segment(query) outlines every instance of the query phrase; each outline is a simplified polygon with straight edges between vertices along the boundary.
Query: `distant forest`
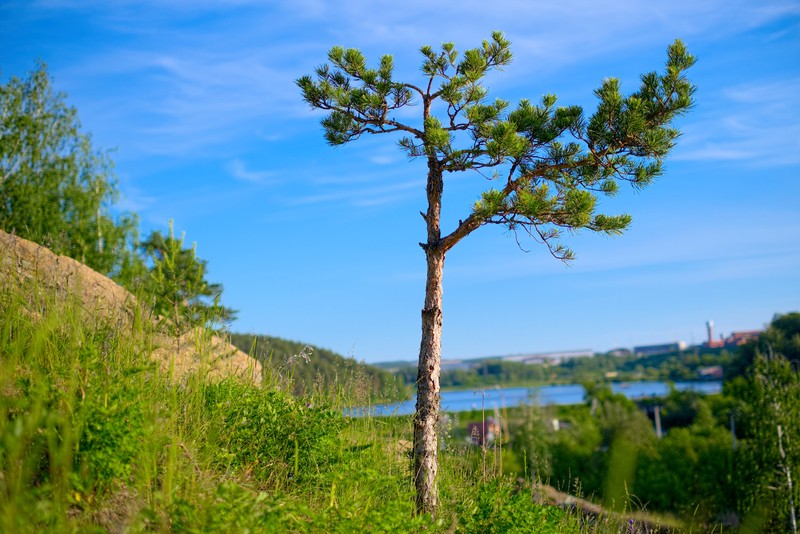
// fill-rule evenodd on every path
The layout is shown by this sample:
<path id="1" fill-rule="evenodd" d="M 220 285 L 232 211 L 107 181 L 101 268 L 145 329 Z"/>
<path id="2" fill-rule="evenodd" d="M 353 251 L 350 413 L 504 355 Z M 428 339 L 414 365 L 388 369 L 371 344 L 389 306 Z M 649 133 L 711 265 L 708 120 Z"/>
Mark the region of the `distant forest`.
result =
<path id="1" fill-rule="evenodd" d="M 444 369 L 441 374 L 441 387 L 465 388 L 501 385 L 507 386 L 595 382 L 610 380 L 627 381 L 652 380 L 683 381 L 700 379 L 700 369 L 719 365 L 724 373 L 738 365 L 735 353 L 722 349 L 709 349 L 694 347 L 683 351 L 641 357 L 630 355 L 597 354 L 592 357 L 573 358 L 557 364 L 528 364 L 512 361 L 506 361 L 495 358 L 465 362 L 472 365 L 468 368 Z M 413 384 L 416 377 L 416 365 L 399 365 L 395 362 L 393 366 L 396 375 L 407 384 Z"/>

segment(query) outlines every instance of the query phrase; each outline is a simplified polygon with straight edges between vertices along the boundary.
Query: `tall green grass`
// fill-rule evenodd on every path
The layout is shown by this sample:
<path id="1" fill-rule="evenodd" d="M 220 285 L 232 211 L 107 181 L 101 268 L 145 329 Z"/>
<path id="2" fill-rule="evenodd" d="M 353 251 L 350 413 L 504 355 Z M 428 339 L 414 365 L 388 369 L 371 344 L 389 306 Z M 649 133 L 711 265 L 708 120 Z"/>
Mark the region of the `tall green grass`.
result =
<path id="1" fill-rule="evenodd" d="M 291 373 L 267 374 L 262 387 L 230 379 L 212 381 L 198 372 L 177 382 L 150 357 L 155 331 L 150 322 L 136 318 L 130 325 L 110 324 L 94 319 L 76 303 L 22 287 L 14 292 L 0 292 L 0 532 L 454 532 L 591 532 L 576 514 L 534 503 L 527 485 L 499 475 L 498 462 L 490 456 L 488 476 L 484 474 L 487 458 L 477 449 L 450 442 L 441 455 L 440 477 L 441 507 L 437 517 L 415 516 L 410 451 L 412 426 L 410 417 L 345 417 L 342 408 L 360 400 L 346 389 L 318 390 L 303 398 L 292 395 Z"/>

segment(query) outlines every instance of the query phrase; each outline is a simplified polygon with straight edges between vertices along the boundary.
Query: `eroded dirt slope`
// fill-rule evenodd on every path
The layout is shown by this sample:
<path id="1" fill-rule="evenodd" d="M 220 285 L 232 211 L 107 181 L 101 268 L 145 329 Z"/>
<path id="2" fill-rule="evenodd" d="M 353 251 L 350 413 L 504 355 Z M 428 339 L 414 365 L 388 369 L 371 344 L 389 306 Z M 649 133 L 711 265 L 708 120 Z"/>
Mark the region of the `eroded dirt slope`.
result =
<path id="1" fill-rule="evenodd" d="M 94 323 L 110 323 L 120 330 L 133 329 L 137 317 L 155 328 L 155 318 L 131 293 L 107 277 L 71 258 L 57 255 L 44 247 L 0 230 L 0 290 L 6 291 L 25 288 L 26 307 L 33 318 L 47 312 L 42 308 L 47 300 L 44 295 L 55 294 L 58 299 L 74 299 L 82 311 L 82 320 Z M 178 337 L 157 333 L 153 337 L 154 345 L 151 355 L 165 371 L 171 370 L 175 379 L 180 380 L 202 367 L 211 378 L 234 375 L 260 384 L 262 368 L 260 363 L 220 338 L 197 328 Z"/>

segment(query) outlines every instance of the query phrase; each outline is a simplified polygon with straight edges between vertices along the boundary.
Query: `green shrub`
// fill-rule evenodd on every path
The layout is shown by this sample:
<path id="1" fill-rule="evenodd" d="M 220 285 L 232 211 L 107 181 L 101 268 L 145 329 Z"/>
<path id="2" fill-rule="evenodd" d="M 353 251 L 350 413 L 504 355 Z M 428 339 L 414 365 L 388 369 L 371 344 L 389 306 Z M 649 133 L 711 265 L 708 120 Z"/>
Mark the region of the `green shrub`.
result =
<path id="1" fill-rule="evenodd" d="M 136 460 L 143 452 L 144 436 L 145 432 L 144 417 L 141 405 L 123 391 L 117 390 L 113 396 L 105 402 L 101 399 L 94 399 L 80 407 L 80 413 L 85 422 L 83 426 L 75 460 L 78 476 L 75 481 L 76 487 L 85 492 L 93 492 L 95 488 L 101 490 L 111 488 L 115 482 L 124 482 L 129 480 Z M 94 487 L 88 486 L 88 480 Z"/>
<path id="2" fill-rule="evenodd" d="M 254 493 L 234 483 L 222 483 L 217 486 L 214 492 L 198 503 L 194 504 L 182 499 L 175 499 L 168 511 L 171 531 L 187 533 L 229 532 L 255 532 L 264 534 L 290 532 L 309 532 L 310 511 L 304 506 L 291 500 L 261 492 Z M 152 517 L 150 523 L 154 523 L 157 514 L 152 510 L 144 515 Z"/>
<path id="3" fill-rule="evenodd" d="M 474 497 L 464 501 L 458 508 L 459 523 L 456 532 L 481 534 L 502 533 L 555 533 L 565 531 L 564 525 L 569 519 L 561 508 L 539 505 L 533 502 L 531 494 L 524 489 L 516 488 L 505 479 L 494 479 L 479 486 Z"/>
<path id="4" fill-rule="evenodd" d="M 262 389 L 234 380 L 225 380 L 205 388 L 205 409 L 211 422 L 209 438 L 214 465 L 236 470 L 243 470 L 259 480 L 265 481 L 288 477 L 296 479 L 314 477 L 324 467 L 335 460 L 339 450 L 338 434 L 346 422 L 342 415 L 325 407 L 316 407 L 306 399 L 293 397 L 280 391 Z"/>

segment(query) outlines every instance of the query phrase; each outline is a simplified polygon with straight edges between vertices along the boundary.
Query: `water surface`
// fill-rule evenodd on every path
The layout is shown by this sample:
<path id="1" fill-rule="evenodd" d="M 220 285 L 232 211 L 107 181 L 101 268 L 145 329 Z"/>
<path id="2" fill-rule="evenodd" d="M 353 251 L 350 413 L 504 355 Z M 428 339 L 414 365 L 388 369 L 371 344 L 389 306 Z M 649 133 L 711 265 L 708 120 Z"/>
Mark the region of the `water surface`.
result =
<path id="1" fill-rule="evenodd" d="M 551 405 L 570 405 L 584 402 L 585 388 L 579 384 L 551 385 L 552 386 L 503 388 L 498 387 L 473 390 L 442 391 L 441 396 L 442 410 L 448 412 L 459 412 L 484 409 L 491 412 L 496 408 L 505 408 L 518 406 L 522 404 Z M 668 382 L 654 381 L 612 383 L 612 392 L 624 394 L 628 398 L 634 400 L 649 397 L 662 397 L 669 394 Z M 380 416 L 413 414 L 415 410 L 415 399 L 401 402 L 354 409 L 348 414 L 358 416 L 369 413 Z M 703 394 L 716 394 L 722 391 L 722 381 L 691 381 L 673 383 L 678 391 L 693 390 Z"/>

